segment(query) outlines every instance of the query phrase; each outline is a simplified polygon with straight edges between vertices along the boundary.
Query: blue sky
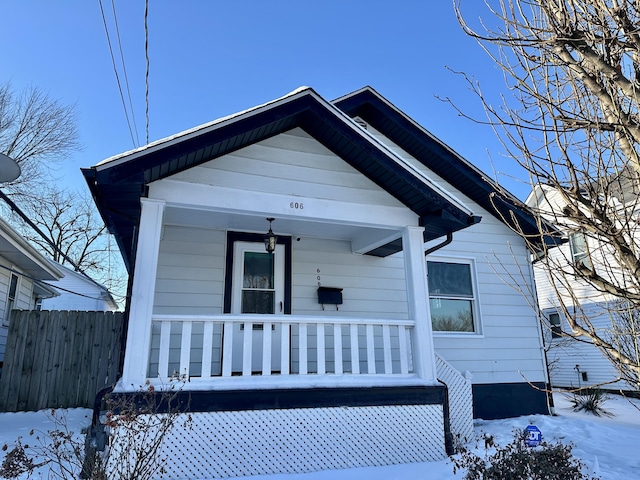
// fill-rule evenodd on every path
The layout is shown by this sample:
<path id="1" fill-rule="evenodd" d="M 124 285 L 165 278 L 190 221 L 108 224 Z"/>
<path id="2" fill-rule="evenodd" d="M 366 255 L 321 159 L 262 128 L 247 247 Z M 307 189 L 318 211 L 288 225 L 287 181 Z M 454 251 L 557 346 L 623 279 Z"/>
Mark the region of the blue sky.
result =
<path id="1" fill-rule="evenodd" d="M 209 121 L 277 98 L 305 84 L 329 100 L 368 84 L 491 177 L 497 171 L 499 180 L 521 199 L 526 196 L 529 187 L 508 177 L 519 175 L 490 128 L 460 117 L 452 107 L 435 97 L 449 97 L 472 115 L 483 117 L 479 103 L 461 77 L 450 72 L 446 67 L 472 75 L 480 81 L 483 89 L 493 95 L 504 89 L 503 76 L 473 39 L 466 37 L 457 23 L 450 0 L 325 0 L 312 2 L 279 0 L 183 1 L 151 0 L 149 11 L 149 140 L 153 141 Z M 0 4 L 0 82 L 9 80 L 16 91 L 31 85 L 41 88 L 63 103 L 76 103 L 82 151 L 67 159 L 58 174 L 68 184 L 85 189 L 79 169 L 135 147 L 126 122 L 113 68 L 98 0 L 37 1 L 33 0 L 3 0 Z M 145 143 L 145 107 L 144 0 L 114 0 L 140 145 Z M 480 1 L 462 0 L 469 18 L 492 19 Z M 102 0 L 114 50 L 118 53 L 111 0 Z"/>

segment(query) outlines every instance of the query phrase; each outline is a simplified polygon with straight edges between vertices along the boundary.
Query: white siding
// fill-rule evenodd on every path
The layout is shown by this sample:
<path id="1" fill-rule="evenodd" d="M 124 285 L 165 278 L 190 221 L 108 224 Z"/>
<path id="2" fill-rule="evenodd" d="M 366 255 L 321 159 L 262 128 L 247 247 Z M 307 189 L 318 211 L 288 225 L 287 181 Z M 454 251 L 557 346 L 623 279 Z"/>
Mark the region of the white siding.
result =
<path id="1" fill-rule="evenodd" d="M 26 310 L 30 310 L 34 308 L 33 287 L 33 280 L 29 278 L 19 275 L 18 287 L 18 291 L 16 295 L 16 299 L 14 305 L 14 309 Z"/>
<path id="2" fill-rule="evenodd" d="M 432 257 L 449 255 L 463 258 L 472 257 L 475 261 L 480 312 L 481 335 L 460 335 L 434 334 L 435 350 L 460 371 L 471 371 L 474 383 L 515 382 L 529 381 L 540 382 L 545 380 L 543 355 L 532 285 L 526 250 L 521 239 L 515 235 L 487 212 L 482 212 L 482 222 L 456 234 L 452 244 L 434 253 Z"/>
<path id="3" fill-rule="evenodd" d="M 562 299 L 570 311 L 575 297 L 584 313 L 596 329 L 610 329 L 611 320 L 607 308 L 607 302 L 612 301 L 614 297 L 603 293 L 587 283 L 571 276 L 573 262 L 569 242 L 549 251 L 548 258 L 534 266 L 535 278 L 540 308 L 547 313 L 561 312 L 559 299 Z M 548 345 L 547 355 L 552 386 L 572 388 L 599 385 L 607 389 L 635 390 L 624 382 L 608 383 L 620 377 L 618 372 L 602 353 L 585 338 L 581 341 L 572 340 L 567 337 L 552 339 L 549 331 L 545 333 L 545 339 Z M 616 269 L 616 257 L 608 245 L 599 245 L 594 239 L 586 237 L 590 259 L 596 271 L 605 277 L 613 272 L 619 276 L 617 282 L 623 283 L 620 271 Z M 564 205 L 560 195 L 552 190 L 547 189 L 539 207 L 560 211 Z M 564 331 L 570 332 L 568 324 L 561 314 L 561 325 Z M 571 295 L 562 285 L 570 279 Z M 587 372 L 587 381 L 582 379 L 581 372 Z M 533 194 L 530 198 L 531 203 L 536 202 Z M 569 272 L 568 276 L 562 273 L 563 270 Z M 579 364 L 580 372 L 575 368 Z M 551 271 L 555 277 L 549 276 Z"/>
<path id="4" fill-rule="evenodd" d="M 293 315 L 334 315 L 371 318 L 406 319 L 408 314 L 403 259 L 397 255 L 385 258 L 356 255 L 352 254 L 349 242 L 343 241 L 332 241 L 302 238 L 300 242 L 293 242 Z M 317 296 L 318 280 L 323 286 L 343 288 L 343 305 L 339 305 L 339 311 L 333 306 L 326 306 L 324 312 L 318 301 Z"/>
<path id="5" fill-rule="evenodd" d="M 460 371 L 471 371 L 474 383 L 546 381 L 539 327 L 532 297 L 533 286 L 527 252 L 521 239 L 493 216 L 425 168 L 419 167 L 433 179 L 483 217 L 481 223 L 455 234 L 453 243 L 432 256 L 448 256 L 474 259 L 476 273 L 480 313 L 480 330 L 479 334 L 435 334 L 435 346 L 438 353 Z M 376 205 L 401 206 L 397 201 L 299 129 L 297 129 L 173 176 L 172 180 L 223 186 L 252 191 L 281 193 Z M 302 237 L 292 243 L 293 278 L 292 295 L 292 314 L 297 315 L 333 315 L 376 318 L 408 318 L 402 254 L 382 259 L 351 254 L 350 242 Z M 224 285 L 225 232 L 221 231 L 166 225 L 161 243 L 154 307 L 154 313 L 217 314 L 222 312 Z M 317 301 L 318 275 L 323 286 L 343 288 L 344 303 L 338 309 L 327 305 L 324 311 Z"/>
<path id="6" fill-rule="evenodd" d="M 618 372 L 597 348 L 588 342 L 578 342 L 565 337 L 550 339 L 550 335 L 544 335 L 549 343 L 547 357 L 549 362 L 551 381 L 553 386 L 557 387 L 572 388 L 601 385 L 604 389 L 612 389 L 635 390 L 625 382 L 607 383 L 619 377 Z M 583 304 L 583 308 L 590 314 L 590 318 L 596 329 L 610 327 L 610 316 L 600 307 L 594 304 Z M 564 331 L 568 331 L 569 327 L 565 319 L 561 317 L 561 326 Z M 583 380 L 581 373 L 586 371 L 587 379 Z M 579 371 L 575 368 L 579 364 Z"/>
<path id="7" fill-rule="evenodd" d="M 422 171 L 437 184 L 463 202 L 482 218 L 480 223 L 453 234 L 453 243 L 432 254 L 429 260 L 447 256 L 473 259 L 476 267 L 481 331 L 477 334 L 454 334 L 434 333 L 434 342 L 437 353 L 459 370 L 472 372 L 472 383 L 524 382 L 544 382 L 546 378 L 542 345 L 536 309 L 532 274 L 529 263 L 529 256 L 523 241 L 497 218 L 474 202 L 462 192 L 454 188 L 369 125 L 367 130 L 396 153 Z"/>
<path id="8" fill-rule="evenodd" d="M 0 256 L 0 351 L 0 361 L 4 361 L 8 331 L 8 327 L 2 326 L 2 322 L 5 317 L 7 305 L 9 282 L 12 269 L 18 277 L 18 289 L 13 309 L 29 309 L 33 308 L 33 281 L 30 279 L 21 275 L 9 261 Z"/>
<path id="9" fill-rule="evenodd" d="M 65 268 L 64 270 L 65 276 L 59 280 L 46 282 L 51 286 L 58 287 L 59 296 L 54 297 L 42 300 L 41 310 L 66 310 L 89 311 L 109 311 L 115 308 L 106 300 L 101 296 L 107 292 L 90 280 L 75 272 L 69 271 Z"/>
<path id="10" fill-rule="evenodd" d="M 292 315 L 335 315 L 368 318 L 407 319 L 407 309 L 403 259 L 398 256 L 386 259 L 351 254 L 349 242 L 303 238 L 292 243 Z M 160 248 L 160 257 L 156 284 L 154 314 L 221 314 L 224 292 L 225 232 L 195 228 L 166 226 Z M 326 306 L 324 311 L 317 298 L 318 276 L 322 285 L 343 288 L 344 303 L 336 310 L 335 306 Z"/>
<path id="11" fill-rule="evenodd" d="M 154 314 L 187 314 L 192 315 L 221 314 L 223 302 L 225 249 L 226 235 L 224 231 L 170 226 L 165 226 L 161 240 L 155 292 Z"/>
<path id="12" fill-rule="evenodd" d="M 0 268 L 0 361 L 3 361 L 5 355 L 8 330 L 8 327 L 2 325 L 6 314 L 7 296 L 10 273 L 9 269 Z M 4 262 L 2 257 L 0 257 L 3 266 L 9 264 Z"/>
<path id="13" fill-rule="evenodd" d="M 290 132 L 273 137 L 172 176 L 171 180 L 175 180 L 271 193 L 285 193 L 289 195 L 348 202 L 402 207 L 401 203 L 300 129 L 296 128 Z"/>
<path id="14" fill-rule="evenodd" d="M 540 263 L 536 263 L 534 266 L 535 279 L 537 287 L 538 297 L 541 309 L 556 308 L 558 305 L 558 297 L 557 288 L 560 296 L 565 298 L 571 303 L 570 298 L 562 285 L 566 280 L 566 275 L 561 272 L 561 268 L 570 269 L 570 248 L 568 243 L 549 251 L 549 268 Z M 612 297 L 597 291 L 593 286 L 572 277 L 571 282 L 572 294 L 582 301 L 595 302 L 601 302 L 606 301 Z M 554 271 L 556 275 L 556 280 L 552 283 L 551 278 L 547 275 L 550 269 Z M 598 270 L 598 264 L 603 265 L 600 263 L 594 263 Z"/>

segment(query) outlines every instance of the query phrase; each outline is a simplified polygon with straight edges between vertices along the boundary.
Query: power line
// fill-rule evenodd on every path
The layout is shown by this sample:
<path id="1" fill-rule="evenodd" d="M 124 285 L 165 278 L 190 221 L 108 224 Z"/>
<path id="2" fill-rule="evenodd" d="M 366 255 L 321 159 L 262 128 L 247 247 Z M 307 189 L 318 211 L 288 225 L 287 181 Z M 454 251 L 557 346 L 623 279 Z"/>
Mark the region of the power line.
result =
<path id="1" fill-rule="evenodd" d="M 89 278 L 91 278 L 67 255 L 28 217 L 4 192 L 0 191 L 0 198 L 5 201 L 12 211 L 19 215 L 21 219 L 27 223 L 54 251 L 58 253 L 68 262 L 73 266 L 75 271 L 79 272 Z"/>
<path id="2" fill-rule="evenodd" d="M 0 190 L 0 199 L 4 200 L 13 212 L 17 214 L 24 221 L 56 252 L 60 255 L 70 264 L 74 267 L 74 271 L 80 274 L 99 287 L 107 288 L 97 282 L 92 278 L 82 269 L 51 240 L 9 197 L 5 193 Z M 102 298 L 94 298 L 71 290 L 67 290 L 59 286 L 50 284 L 45 281 L 36 279 L 35 277 L 31 277 L 21 272 L 16 272 L 23 276 L 39 281 L 44 284 L 54 287 L 54 288 L 78 295 L 98 300 L 102 300 Z M 0 265 L 1 268 L 6 268 L 13 271 L 11 268 Z"/>
<path id="3" fill-rule="evenodd" d="M 149 142 L 149 68 L 150 66 L 148 50 L 148 19 L 149 1 L 147 0 L 145 2 L 144 24 L 145 34 L 145 53 L 146 63 L 145 86 L 145 108 L 146 130 L 146 144 L 150 143 Z"/>
<path id="4" fill-rule="evenodd" d="M 33 276 L 27 274 L 23 272 L 7 266 L 0 264 L 0 268 L 8 271 L 24 278 L 31 280 L 35 283 L 40 283 L 47 286 L 54 288 L 55 290 L 59 290 L 79 296 L 87 298 L 93 300 L 106 300 L 102 297 L 96 297 L 81 293 L 68 289 L 62 287 L 37 278 Z M 99 284 L 89 277 L 88 278 L 95 284 L 100 287 L 104 287 L 108 294 L 110 294 L 107 288 Z"/>
<path id="5" fill-rule="evenodd" d="M 132 142 L 134 147 L 138 146 L 134 137 L 129 116 L 127 109 L 121 84 L 116 65 L 115 59 L 111 42 L 109 34 L 106 20 L 103 7 L 102 0 L 99 0 L 99 3 L 103 21 L 106 36 L 109 49 L 111 56 L 112 61 L 112 65 L 115 75 L 124 111 Z"/>
<path id="6" fill-rule="evenodd" d="M 137 123 L 135 119 L 135 111 L 133 107 L 131 96 L 131 91 L 129 85 L 125 59 L 124 58 L 121 39 L 119 31 L 119 27 L 115 5 L 114 0 L 111 0 L 113 14 L 117 40 L 119 49 L 122 66 L 125 82 L 126 89 L 129 102 L 129 106 L 133 123 L 135 134 L 136 139 L 140 139 L 139 138 L 137 127 Z"/>

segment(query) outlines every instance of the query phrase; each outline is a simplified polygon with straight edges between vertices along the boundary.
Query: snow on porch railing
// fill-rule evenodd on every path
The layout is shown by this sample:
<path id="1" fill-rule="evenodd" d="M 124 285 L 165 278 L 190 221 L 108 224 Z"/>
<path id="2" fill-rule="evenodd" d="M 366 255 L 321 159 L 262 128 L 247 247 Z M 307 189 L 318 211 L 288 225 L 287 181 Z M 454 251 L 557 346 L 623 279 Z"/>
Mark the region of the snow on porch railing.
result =
<path id="1" fill-rule="evenodd" d="M 275 316 L 221 316 L 213 317 L 156 315 L 153 319 L 150 357 L 147 374 L 149 378 L 166 378 L 178 374 L 191 380 L 201 378 L 261 375 L 315 375 L 406 374 L 413 372 L 411 346 L 413 322 L 408 320 L 396 320 Z"/>

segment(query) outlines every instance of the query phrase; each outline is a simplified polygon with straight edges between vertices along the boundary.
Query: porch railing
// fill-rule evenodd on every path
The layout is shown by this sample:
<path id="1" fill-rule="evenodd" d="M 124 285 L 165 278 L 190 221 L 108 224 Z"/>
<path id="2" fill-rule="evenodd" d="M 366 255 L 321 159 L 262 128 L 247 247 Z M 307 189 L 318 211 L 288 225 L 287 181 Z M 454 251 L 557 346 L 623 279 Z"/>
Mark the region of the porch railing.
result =
<path id="1" fill-rule="evenodd" d="M 231 316 L 181 316 L 155 315 L 153 319 L 150 357 L 147 375 L 151 378 L 168 378 L 177 374 L 189 379 L 241 376 L 296 375 L 355 375 L 370 374 L 398 375 L 413 373 L 411 343 L 412 345 L 413 320 L 364 319 L 329 317 L 253 315 Z"/>

